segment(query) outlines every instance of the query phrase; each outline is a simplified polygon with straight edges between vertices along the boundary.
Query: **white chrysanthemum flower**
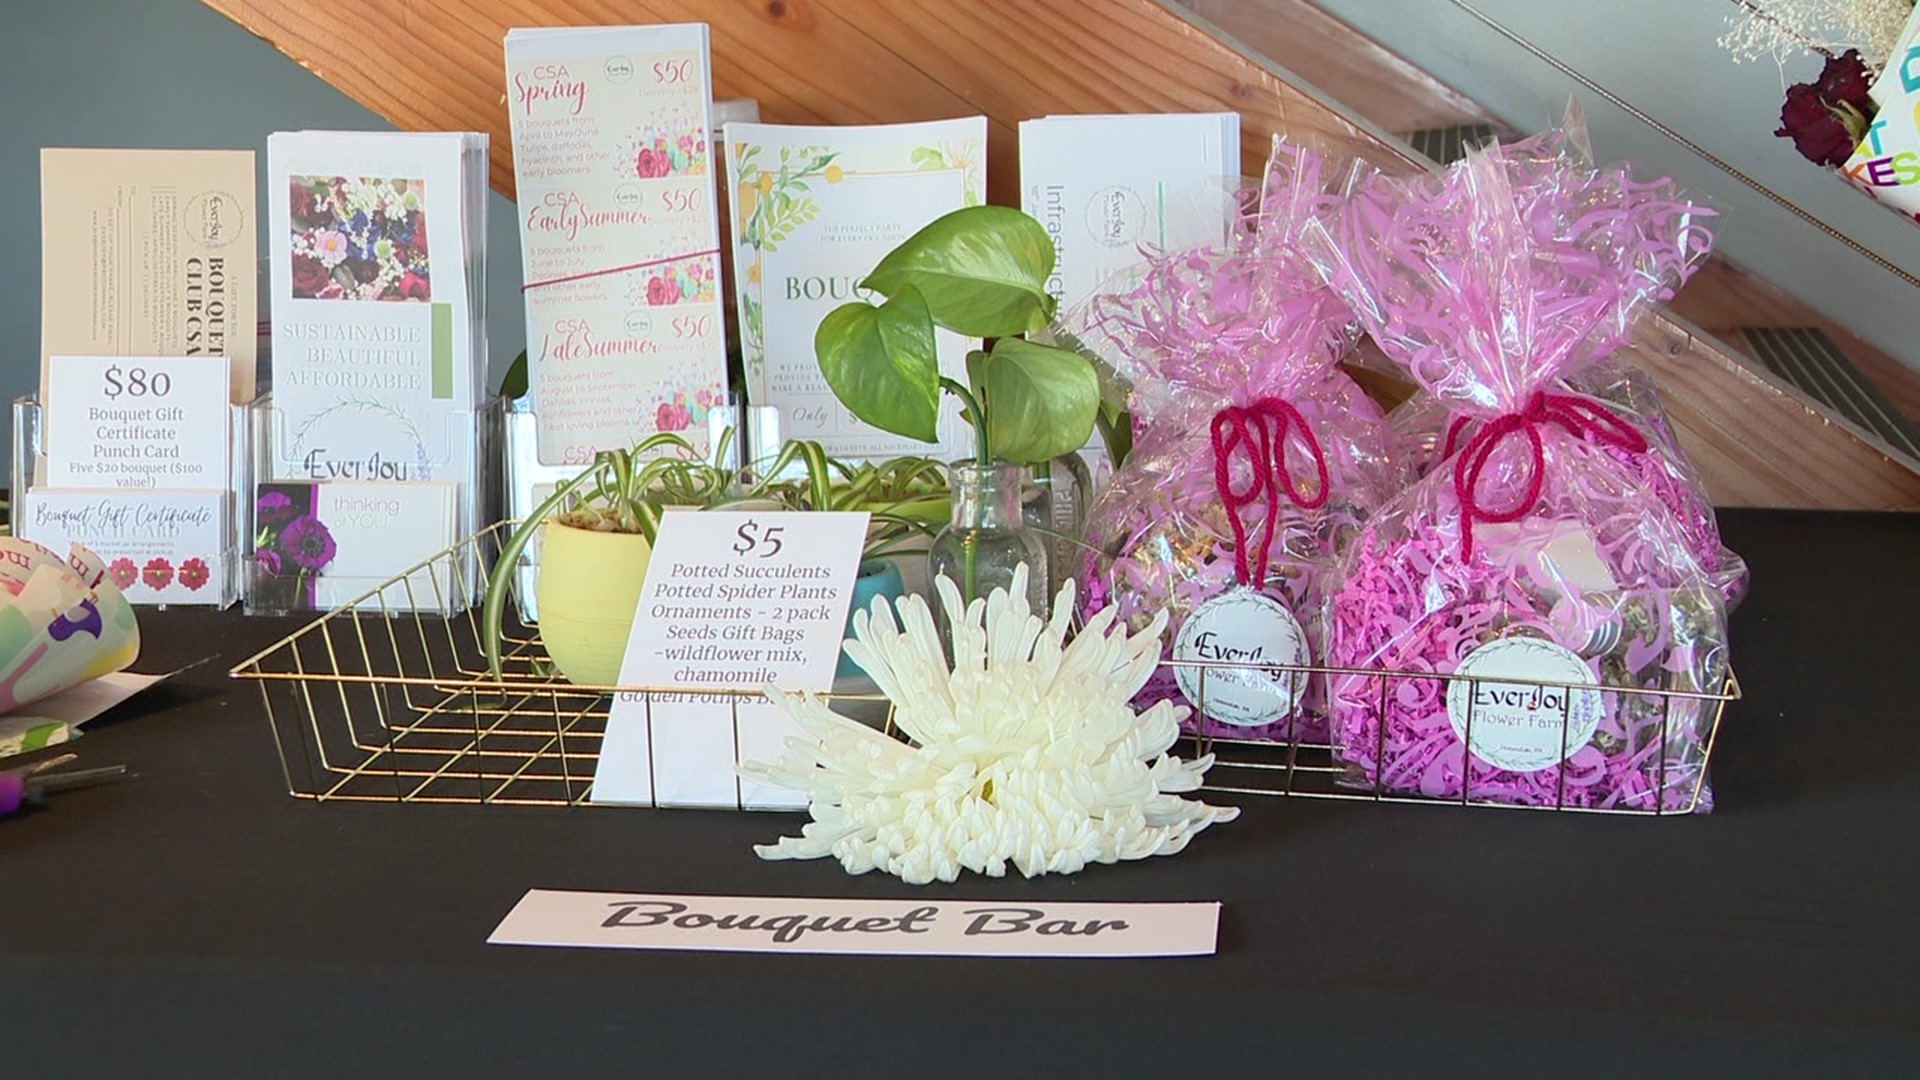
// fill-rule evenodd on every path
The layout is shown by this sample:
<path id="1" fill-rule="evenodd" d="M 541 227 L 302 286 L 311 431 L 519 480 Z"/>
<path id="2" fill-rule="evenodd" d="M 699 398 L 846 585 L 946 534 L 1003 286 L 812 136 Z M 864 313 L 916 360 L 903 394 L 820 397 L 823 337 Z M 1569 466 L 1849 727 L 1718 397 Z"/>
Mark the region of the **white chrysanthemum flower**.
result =
<path id="1" fill-rule="evenodd" d="M 1237 817 L 1238 810 L 1178 797 L 1198 789 L 1212 757 L 1188 762 L 1166 755 L 1188 710 L 1165 700 L 1138 714 L 1129 703 L 1156 667 L 1166 616 L 1132 637 L 1113 627 L 1114 607 L 1106 608 L 1063 648 L 1074 598 L 1072 581 L 1059 592 L 1050 623 L 1033 614 L 1025 598 L 1027 568 L 1021 566 L 1010 593 L 999 589 L 951 619 L 955 661 L 949 670 L 929 606 L 916 595 L 899 602 L 899 625 L 883 598 L 856 614 L 847 650 L 895 705 L 895 723 L 913 745 L 830 711 L 817 695 L 770 692 L 812 738 L 788 738 L 788 752 L 778 765 L 745 764 L 742 772 L 763 783 L 807 793 L 813 818 L 801 833 L 755 849 L 765 859 L 836 857 L 851 874 L 880 869 L 913 884 L 955 880 L 962 868 L 997 877 L 1011 864 L 1026 876 L 1077 871 L 1090 862 L 1105 863 L 1178 853 L 1202 828 Z M 936 582 L 947 612 L 961 611 L 960 596 L 951 579 Z"/>

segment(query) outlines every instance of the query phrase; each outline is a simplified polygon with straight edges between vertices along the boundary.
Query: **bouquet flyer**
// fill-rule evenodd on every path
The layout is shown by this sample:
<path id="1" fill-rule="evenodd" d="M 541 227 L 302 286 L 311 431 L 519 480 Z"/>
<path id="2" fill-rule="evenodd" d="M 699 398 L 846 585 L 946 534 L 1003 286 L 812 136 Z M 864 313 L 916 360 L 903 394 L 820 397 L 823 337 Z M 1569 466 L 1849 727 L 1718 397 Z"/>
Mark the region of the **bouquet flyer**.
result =
<path id="1" fill-rule="evenodd" d="M 726 127 L 739 321 L 749 401 L 779 408 L 784 435 L 818 441 L 831 455 L 870 459 L 916 453 L 951 459 L 966 455 L 968 438 L 956 404 L 943 407 L 936 447 L 880 431 L 854 417 L 835 397 L 821 373 L 813 348 L 815 329 L 834 308 L 865 293 L 857 283 L 895 246 L 943 214 L 982 202 L 985 167 L 986 118 L 974 117 L 917 124 L 819 127 L 734 123 Z M 978 342 L 938 329 L 936 337 L 940 373 L 964 382 L 966 355 Z"/>
<path id="2" fill-rule="evenodd" d="M 620 28 L 512 30 L 505 41 L 507 85 L 521 231 L 530 385 L 537 422 L 537 460 L 548 465 L 585 463 L 597 450 L 629 446 L 651 434 L 705 428 L 709 410 L 727 404 L 724 316 L 720 294 L 719 230 L 712 162 L 711 89 L 707 26 L 699 24 Z"/>

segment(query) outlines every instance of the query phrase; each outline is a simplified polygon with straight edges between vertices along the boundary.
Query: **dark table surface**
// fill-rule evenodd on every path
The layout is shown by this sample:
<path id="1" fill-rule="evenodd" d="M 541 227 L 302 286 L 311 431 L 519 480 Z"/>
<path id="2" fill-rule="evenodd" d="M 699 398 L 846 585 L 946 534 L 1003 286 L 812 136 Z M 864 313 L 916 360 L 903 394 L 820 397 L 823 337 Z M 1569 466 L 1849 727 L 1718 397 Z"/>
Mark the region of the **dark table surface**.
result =
<path id="1" fill-rule="evenodd" d="M 1920 516 L 1726 512 L 1726 538 L 1752 562 L 1756 585 L 1734 622 L 1734 657 L 1747 697 L 1729 710 L 1715 758 L 1718 813 L 1663 820 L 1254 798 L 1239 821 L 1203 834 L 1184 855 L 1035 881 L 974 879 L 919 891 L 875 875 L 851 879 L 830 862 L 763 864 L 748 847 L 794 827 L 794 817 L 712 812 L 309 803 L 286 796 L 255 686 L 226 679 L 228 667 L 291 629 L 289 622 L 176 611 L 148 617 L 142 671 L 213 658 L 96 723 L 76 746 L 84 763 L 128 762 L 138 779 L 58 796 L 49 808 L 0 823 L 0 1077 L 111 1076 L 877 1075 L 916 1076 L 1267 1075 L 1272 1076 L 1920 1076 L 1920 803 L 1914 619 L 1920 616 Z M 1225 901 L 1218 957 L 1087 961 L 815 957 L 487 947 L 485 936 L 528 887 L 763 895 Z"/>

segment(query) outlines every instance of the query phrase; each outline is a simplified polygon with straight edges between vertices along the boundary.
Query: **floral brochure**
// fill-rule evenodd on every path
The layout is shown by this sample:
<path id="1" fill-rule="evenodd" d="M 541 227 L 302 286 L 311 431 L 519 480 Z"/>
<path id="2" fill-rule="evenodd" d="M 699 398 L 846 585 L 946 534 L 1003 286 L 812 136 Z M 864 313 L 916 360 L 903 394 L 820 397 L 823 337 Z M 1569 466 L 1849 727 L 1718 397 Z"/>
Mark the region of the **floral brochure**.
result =
<path id="1" fill-rule="evenodd" d="M 748 396 L 752 404 L 779 407 L 783 434 L 819 441 L 830 454 L 847 458 L 873 458 L 911 454 L 964 457 L 969 442 L 956 404 L 944 403 L 936 447 L 884 433 L 854 417 L 835 397 L 821 373 L 813 348 L 815 330 L 832 309 L 859 296 L 858 283 L 895 246 L 943 214 L 982 202 L 985 167 L 986 120 L 984 116 L 925 123 L 858 127 L 812 127 L 732 123 L 725 129 L 735 253 L 734 268 Z M 938 329 L 937 349 L 941 374 L 965 382 L 965 353 L 976 345 L 960 335 Z"/>
<path id="2" fill-rule="evenodd" d="M 520 221 L 530 385 L 537 422 L 537 458 L 544 465 L 584 464 L 597 450 L 628 446 L 656 432 L 705 428 L 709 410 L 727 404 L 725 340 L 719 284 L 719 235 L 711 140 L 711 85 L 707 26 L 696 24 L 609 28 L 514 29 L 505 41 L 507 87 Z"/>
<path id="3" fill-rule="evenodd" d="M 486 367 L 484 313 L 486 136 L 468 133 L 293 132 L 271 135 L 268 161 L 273 393 L 272 479 L 316 481 L 454 481 L 462 484 L 460 518 L 470 529 L 480 526 L 476 499 L 476 414 Z"/>

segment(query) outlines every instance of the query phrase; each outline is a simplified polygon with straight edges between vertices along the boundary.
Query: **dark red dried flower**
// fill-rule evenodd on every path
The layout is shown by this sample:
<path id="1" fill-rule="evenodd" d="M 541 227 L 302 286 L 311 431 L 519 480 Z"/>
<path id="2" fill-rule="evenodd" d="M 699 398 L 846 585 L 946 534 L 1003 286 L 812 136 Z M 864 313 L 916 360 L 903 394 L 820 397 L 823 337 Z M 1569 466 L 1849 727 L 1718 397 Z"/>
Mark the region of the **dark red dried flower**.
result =
<path id="1" fill-rule="evenodd" d="M 1828 58 L 1815 85 L 1820 97 L 1830 105 L 1846 102 L 1865 112 L 1872 112 L 1873 106 L 1869 93 L 1872 77 L 1857 50 L 1850 49 L 1839 56 Z"/>
<path id="2" fill-rule="evenodd" d="M 1817 82 L 1797 84 L 1789 88 L 1781 113 L 1781 125 L 1775 136 L 1793 138 L 1797 150 L 1809 160 L 1832 167 L 1843 166 L 1851 156 L 1873 114 L 1875 108 L 1867 92 L 1871 78 L 1856 49 L 1828 59 Z"/>

